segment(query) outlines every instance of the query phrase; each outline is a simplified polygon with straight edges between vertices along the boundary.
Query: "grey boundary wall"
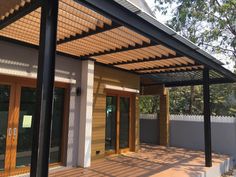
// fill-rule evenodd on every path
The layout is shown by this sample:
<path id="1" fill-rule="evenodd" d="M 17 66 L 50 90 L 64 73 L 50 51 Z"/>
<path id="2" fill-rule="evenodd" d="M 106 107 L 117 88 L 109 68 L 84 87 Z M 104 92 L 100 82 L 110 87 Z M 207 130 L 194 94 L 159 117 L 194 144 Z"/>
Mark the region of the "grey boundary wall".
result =
<path id="1" fill-rule="evenodd" d="M 195 150 L 204 150 L 204 134 L 203 115 L 170 115 L 170 146 L 179 147 Z M 234 160 L 234 164 L 236 164 L 236 117 L 218 116 L 211 116 L 212 128 L 212 148 L 213 152 L 221 154 L 226 154 L 232 156 Z M 140 142 L 146 143 L 159 144 L 159 120 L 156 115 L 148 114 L 140 114 Z"/>

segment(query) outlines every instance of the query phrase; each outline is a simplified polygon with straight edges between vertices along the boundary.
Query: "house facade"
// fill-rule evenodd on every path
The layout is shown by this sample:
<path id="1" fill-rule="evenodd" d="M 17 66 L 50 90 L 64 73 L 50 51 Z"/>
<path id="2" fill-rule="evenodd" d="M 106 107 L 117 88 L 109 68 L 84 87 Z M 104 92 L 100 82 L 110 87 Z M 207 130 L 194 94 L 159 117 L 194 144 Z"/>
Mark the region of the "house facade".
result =
<path id="1" fill-rule="evenodd" d="M 66 0 L 43 2 L 36 1 L 20 3 L 16 0 L 8 4 L 6 2 L 1 5 L 0 36 L 0 174 L 4 176 L 13 175 L 33 171 L 39 174 L 43 170 L 36 172 L 43 164 L 50 167 L 59 166 L 74 166 L 89 167 L 92 161 L 113 154 L 125 153 L 130 151 L 134 152 L 139 149 L 139 95 L 160 95 L 161 103 L 160 141 L 161 145 L 169 145 L 169 114 L 168 109 L 169 103 L 167 87 L 197 84 L 203 84 L 205 97 L 205 128 L 209 131 L 209 84 L 229 82 L 235 82 L 235 75 L 222 67 L 220 62 L 152 17 L 148 12 L 147 6 L 140 8 L 129 1 L 121 0 L 108 1 L 104 0 L 97 1 L 89 0 L 78 1 Z M 206 130 L 206 165 L 210 166 L 211 162 L 210 133 Z M 46 154 L 49 148 L 49 162 Z M 58 12 L 58 18 L 52 17 Z"/>
<path id="2" fill-rule="evenodd" d="M 94 63 L 94 61 L 79 61 L 69 57 L 57 55 L 56 60 L 56 67 L 53 115 L 51 135 L 50 162 L 52 166 L 58 165 L 73 166 L 90 166 L 90 160 L 101 158 L 107 155 L 111 154 L 137 150 L 139 143 L 139 115 L 138 98 L 140 87 L 140 77 L 130 73 Z M 29 167 L 31 160 L 31 154 L 33 129 L 32 124 L 35 115 L 36 97 L 37 57 L 38 51 L 34 49 L 9 42 L 0 41 L 1 64 L 0 68 L 1 100 L 1 156 L 0 163 L 1 171 L 7 168 L 12 168 L 11 174 L 23 173 L 29 171 Z M 87 141 L 91 147 L 91 152 L 84 155 L 82 161 L 80 154 L 84 146 L 80 146 Z M 81 134 L 86 135 L 90 138 L 82 141 Z M 86 124 L 79 125 L 83 118 L 86 118 Z"/>

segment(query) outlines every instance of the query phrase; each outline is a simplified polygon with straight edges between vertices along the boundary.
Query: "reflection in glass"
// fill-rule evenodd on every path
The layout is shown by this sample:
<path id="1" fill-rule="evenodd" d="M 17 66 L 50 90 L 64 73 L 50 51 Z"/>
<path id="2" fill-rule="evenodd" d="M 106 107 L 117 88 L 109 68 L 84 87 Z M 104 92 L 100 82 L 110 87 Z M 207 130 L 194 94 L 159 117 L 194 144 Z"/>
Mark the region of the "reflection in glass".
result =
<path id="1" fill-rule="evenodd" d="M 32 141 L 33 129 L 31 124 L 35 114 L 36 93 L 36 90 L 33 88 L 23 87 L 21 89 L 20 108 L 19 118 L 18 133 L 17 151 L 16 158 L 16 166 L 19 167 L 29 166 L 31 161 L 31 155 Z M 26 127 L 26 123 L 27 121 L 28 125 Z"/>
<path id="2" fill-rule="evenodd" d="M 23 87 L 21 88 L 20 111 L 19 117 L 18 136 L 17 150 L 16 159 L 16 167 L 20 167 L 29 166 L 31 161 L 31 153 L 32 143 L 33 129 L 31 123 L 34 118 L 35 114 L 36 96 L 36 89 L 34 88 Z M 62 122 L 64 111 L 64 89 L 56 88 L 54 92 L 54 107 L 53 111 L 52 130 L 50 154 L 50 162 L 60 162 L 61 146 L 62 126 Z"/>
<path id="3" fill-rule="evenodd" d="M 130 115 L 129 117 L 130 105 L 130 101 L 129 97 L 120 97 L 120 129 L 119 144 L 119 148 L 121 149 L 130 147 L 129 146 L 129 123 Z"/>
<path id="4" fill-rule="evenodd" d="M 54 102 L 53 115 L 52 124 L 51 139 L 50 158 L 50 163 L 54 163 L 62 161 L 61 160 L 61 148 L 62 130 L 62 125 L 64 113 L 64 100 L 65 90 L 62 88 L 55 88 L 54 95 Z"/>
<path id="5" fill-rule="evenodd" d="M 107 151 L 111 150 L 115 150 L 116 146 L 116 126 L 117 102 L 117 97 L 113 96 L 107 96 L 106 99 L 106 127 L 105 144 L 105 148 Z"/>
<path id="6" fill-rule="evenodd" d="M 4 170 L 5 153 L 6 149 L 6 139 L 7 135 L 8 119 L 9 104 L 10 92 L 10 86 L 8 86 L 0 85 L 0 171 Z"/>

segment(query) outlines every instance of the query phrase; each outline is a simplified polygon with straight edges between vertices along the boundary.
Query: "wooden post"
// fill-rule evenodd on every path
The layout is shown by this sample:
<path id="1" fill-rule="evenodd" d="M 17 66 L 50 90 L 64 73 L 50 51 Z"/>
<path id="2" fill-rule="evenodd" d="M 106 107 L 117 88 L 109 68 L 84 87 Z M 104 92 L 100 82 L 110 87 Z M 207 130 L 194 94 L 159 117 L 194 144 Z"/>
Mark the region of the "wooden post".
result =
<path id="1" fill-rule="evenodd" d="M 163 86 L 163 90 L 161 95 L 160 96 L 160 145 L 165 146 L 169 146 L 169 117 L 170 119 L 169 111 L 169 91 L 165 88 Z"/>

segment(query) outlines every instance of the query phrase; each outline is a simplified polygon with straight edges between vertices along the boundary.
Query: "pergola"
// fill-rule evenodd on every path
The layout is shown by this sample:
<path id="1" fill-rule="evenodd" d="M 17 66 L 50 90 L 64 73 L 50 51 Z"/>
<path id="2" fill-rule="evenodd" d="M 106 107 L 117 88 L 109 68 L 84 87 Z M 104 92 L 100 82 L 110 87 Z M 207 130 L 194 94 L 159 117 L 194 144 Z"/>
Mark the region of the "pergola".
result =
<path id="1" fill-rule="evenodd" d="M 105 65 L 110 67 L 139 75 L 141 78 L 141 86 L 159 85 L 164 84 L 166 87 L 202 84 L 204 89 L 204 118 L 205 140 L 206 167 L 212 166 L 211 145 L 210 106 L 209 85 L 218 83 L 235 82 L 236 78 L 234 74 L 222 67 L 222 63 L 201 49 L 166 26 L 158 22 L 156 19 L 144 12 L 128 1 L 124 0 L 32 0 L 2 0 L 0 3 L 0 39 L 39 49 L 39 54 L 37 84 L 37 107 L 34 128 L 31 170 L 31 176 L 47 176 L 48 172 L 48 166 L 50 134 L 51 117 L 55 63 L 55 52 L 59 55 L 68 56 L 77 60 L 93 60 L 98 64 Z"/>

